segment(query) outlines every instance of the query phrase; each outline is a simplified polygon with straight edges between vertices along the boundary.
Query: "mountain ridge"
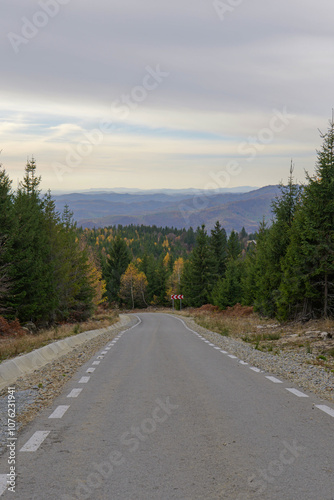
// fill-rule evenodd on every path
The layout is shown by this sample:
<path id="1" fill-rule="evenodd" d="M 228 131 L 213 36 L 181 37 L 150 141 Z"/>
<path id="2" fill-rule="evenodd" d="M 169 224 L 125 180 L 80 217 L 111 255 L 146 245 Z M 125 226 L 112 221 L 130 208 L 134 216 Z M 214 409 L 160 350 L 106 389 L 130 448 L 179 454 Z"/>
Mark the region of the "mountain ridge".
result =
<path id="1" fill-rule="evenodd" d="M 150 225 L 175 227 L 180 229 L 199 226 L 204 223 L 208 230 L 212 229 L 217 219 L 228 233 L 233 229 L 239 231 L 244 226 L 247 232 L 255 232 L 264 216 L 267 219 L 272 217 L 271 208 L 272 201 L 280 192 L 278 185 L 270 185 L 245 192 L 214 192 L 205 191 L 190 194 L 182 190 L 174 194 L 168 194 L 161 192 L 119 193 L 111 192 L 73 193 L 54 196 L 57 210 L 62 210 L 66 203 L 73 212 L 74 218 L 79 226 L 91 228 L 115 225 Z"/>

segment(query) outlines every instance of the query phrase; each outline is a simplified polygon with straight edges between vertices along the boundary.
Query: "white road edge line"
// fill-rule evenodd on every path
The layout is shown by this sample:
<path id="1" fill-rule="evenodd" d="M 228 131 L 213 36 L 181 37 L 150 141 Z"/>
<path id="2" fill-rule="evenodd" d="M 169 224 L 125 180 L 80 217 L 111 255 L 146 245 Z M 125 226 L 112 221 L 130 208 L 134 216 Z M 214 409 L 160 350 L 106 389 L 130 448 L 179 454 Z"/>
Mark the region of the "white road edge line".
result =
<path id="1" fill-rule="evenodd" d="M 93 373 L 95 370 L 96 369 L 91 367 L 87 369 L 86 372 L 87 373 Z"/>
<path id="2" fill-rule="evenodd" d="M 0 477 L 0 497 L 7 489 L 7 475 L 5 474 L 1 474 Z"/>
<path id="3" fill-rule="evenodd" d="M 71 405 L 59 405 L 49 417 L 49 419 L 58 419 L 62 418 L 70 406 Z"/>
<path id="4" fill-rule="evenodd" d="M 49 435 L 50 431 L 36 431 L 33 435 L 19 451 L 22 452 L 33 452 L 37 450 L 46 438 Z"/>
<path id="5" fill-rule="evenodd" d="M 325 405 L 316 405 L 316 409 L 317 408 L 324 412 L 328 414 L 332 417 L 334 417 L 334 409 L 331 408 Z"/>
<path id="6" fill-rule="evenodd" d="M 233 355 L 228 355 L 229 358 L 233 359 L 237 359 L 237 356 Z"/>
<path id="7" fill-rule="evenodd" d="M 227 351 L 223 350 L 220 350 L 221 353 L 226 354 L 227 354 Z"/>
<path id="8" fill-rule="evenodd" d="M 92 364 L 95 365 L 99 365 L 100 363 L 100 361 L 93 361 Z"/>
<path id="9" fill-rule="evenodd" d="M 78 397 L 82 390 L 82 388 L 74 388 L 76 389 L 72 389 L 72 390 L 67 396 L 67 398 L 74 398 Z"/>
<path id="10" fill-rule="evenodd" d="M 258 368 L 254 367 L 249 367 L 251 370 L 257 373 L 260 373 L 262 371 Z"/>
<path id="11" fill-rule="evenodd" d="M 90 380 L 90 376 L 83 376 L 79 381 L 79 383 L 86 383 Z"/>
<path id="12" fill-rule="evenodd" d="M 301 397 L 308 398 L 309 396 L 298 390 L 293 388 L 287 388 L 285 389 L 298 397 Z"/>
<path id="13" fill-rule="evenodd" d="M 248 365 L 248 363 L 242 360 L 240 360 L 239 363 L 243 365 Z"/>
<path id="14" fill-rule="evenodd" d="M 105 350 L 100 353 L 103 355 L 109 354 L 108 353 L 108 351 Z"/>
<path id="15" fill-rule="evenodd" d="M 267 376 L 264 378 L 266 378 L 274 383 L 283 383 L 283 382 L 275 377 L 271 376 Z"/>

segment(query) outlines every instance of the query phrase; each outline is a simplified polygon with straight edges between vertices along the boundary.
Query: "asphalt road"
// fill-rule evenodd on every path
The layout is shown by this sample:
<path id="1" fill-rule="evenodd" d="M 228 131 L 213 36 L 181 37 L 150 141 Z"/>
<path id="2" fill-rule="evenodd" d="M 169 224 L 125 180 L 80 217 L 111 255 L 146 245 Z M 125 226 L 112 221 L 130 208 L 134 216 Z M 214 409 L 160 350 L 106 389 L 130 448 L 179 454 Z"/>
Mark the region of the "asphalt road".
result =
<path id="1" fill-rule="evenodd" d="M 52 405 L 24 430 L 17 441 L 9 441 L 8 451 L 0 458 L 0 499 L 45 500 L 103 499 L 130 500 L 204 500 L 209 499 L 248 500 L 334 500 L 334 417 L 316 406 L 331 407 L 311 394 L 302 395 L 286 390 L 294 387 L 287 381 L 265 378 L 268 374 L 256 371 L 208 343 L 191 331 L 177 318 L 164 314 L 149 314 L 138 314 L 140 323 L 119 336 L 79 371 Z M 4 490 L 9 457 L 15 458 L 15 492 Z"/>

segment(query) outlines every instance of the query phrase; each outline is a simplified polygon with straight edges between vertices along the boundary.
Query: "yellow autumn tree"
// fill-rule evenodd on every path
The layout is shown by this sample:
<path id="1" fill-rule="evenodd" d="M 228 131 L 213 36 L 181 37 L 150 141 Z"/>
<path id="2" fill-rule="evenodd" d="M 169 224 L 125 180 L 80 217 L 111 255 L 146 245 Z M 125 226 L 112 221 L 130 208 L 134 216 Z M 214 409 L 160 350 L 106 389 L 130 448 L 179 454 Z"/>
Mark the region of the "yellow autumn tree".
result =
<path id="1" fill-rule="evenodd" d="M 134 309 L 135 305 L 142 307 L 142 306 L 147 305 L 145 298 L 145 294 L 148 283 L 145 273 L 139 271 L 134 264 L 135 263 L 130 263 L 124 274 L 121 276 L 120 296 L 124 301 L 127 304 Z"/>
<path id="2" fill-rule="evenodd" d="M 171 294 L 178 294 L 182 293 L 181 289 L 180 288 L 181 276 L 183 271 L 184 263 L 184 259 L 181 257 L 174 262 L 173 269 L 173 271 L 171 275 L 168 280 L 167 290 L 166 295 L 169 300 Z"/>

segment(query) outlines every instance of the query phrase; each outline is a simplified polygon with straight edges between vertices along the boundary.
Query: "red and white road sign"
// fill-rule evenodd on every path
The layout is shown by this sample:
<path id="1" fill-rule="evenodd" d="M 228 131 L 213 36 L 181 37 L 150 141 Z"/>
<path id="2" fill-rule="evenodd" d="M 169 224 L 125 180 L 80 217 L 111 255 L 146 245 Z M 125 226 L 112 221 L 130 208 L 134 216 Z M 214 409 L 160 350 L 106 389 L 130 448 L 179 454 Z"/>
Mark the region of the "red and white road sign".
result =
<path id="1" fill-rule="evenodd" d="M 171 299 L 173 300 L 178 299 L 182 299 L 185 297 L 182 295 L 171 295 Z"/>

